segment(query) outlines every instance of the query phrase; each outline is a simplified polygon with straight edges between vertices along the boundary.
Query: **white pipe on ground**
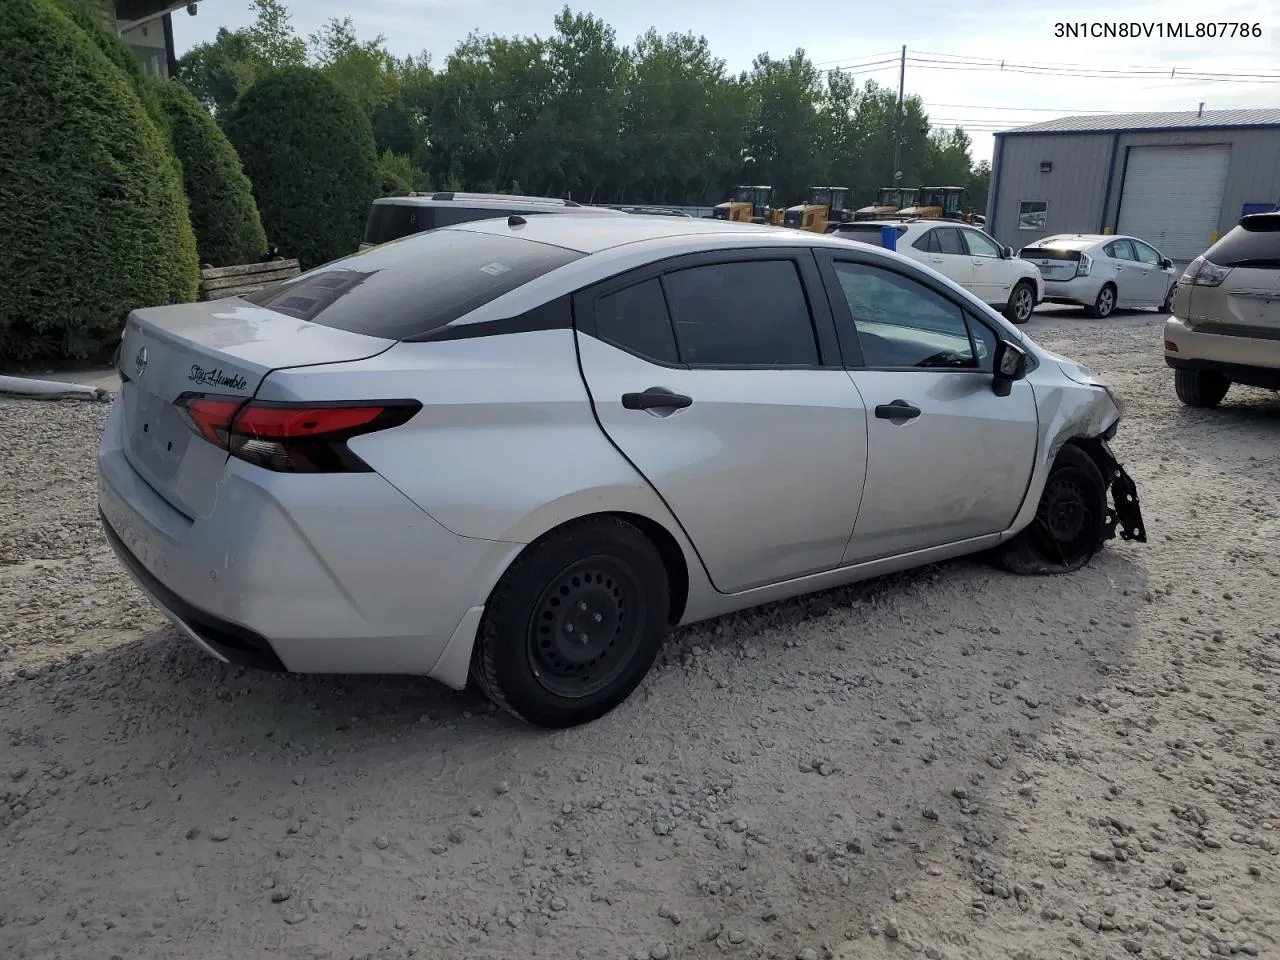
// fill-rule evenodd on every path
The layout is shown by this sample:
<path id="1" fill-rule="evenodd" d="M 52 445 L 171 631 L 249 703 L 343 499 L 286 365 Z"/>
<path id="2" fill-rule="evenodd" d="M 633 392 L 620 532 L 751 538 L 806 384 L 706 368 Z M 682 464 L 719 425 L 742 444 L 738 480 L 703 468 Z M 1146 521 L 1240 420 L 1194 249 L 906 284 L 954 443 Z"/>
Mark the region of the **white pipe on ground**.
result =
<path id="1" fill-rule="evenodd" d="M 103 389 L 86 385 L 63 382 L 4 376 L 0 376 L 0 394 L 14 395 L 35 399 L 59 400 L 64 399 L 77 399 L 93 401 L 104 401 L 110 398 L 109 392 Z"/>

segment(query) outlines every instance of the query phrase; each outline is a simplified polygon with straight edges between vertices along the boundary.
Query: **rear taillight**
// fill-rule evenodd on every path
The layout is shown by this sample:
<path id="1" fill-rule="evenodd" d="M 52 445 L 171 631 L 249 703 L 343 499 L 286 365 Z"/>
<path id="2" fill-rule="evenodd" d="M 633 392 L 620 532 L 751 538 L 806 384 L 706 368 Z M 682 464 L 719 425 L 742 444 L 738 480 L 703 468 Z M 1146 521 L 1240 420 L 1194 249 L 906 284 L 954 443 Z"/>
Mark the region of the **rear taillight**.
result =
<path id="1" fill-rule="evenodd" d="M 1092 257 L 1082 253 L 1077 264 L 1075 276 L 1080 277 L 1089 276 L 1093 263 Z"/>
<path id="2" fill-rule="evenodd" d="M 372 469 L 350 450 L 346 443 L 353 437 L 399 426 L 411 419 L 422 407 L 417 401 L 385 401 L 315 404 L 260 402 L 247 402 L 239 398 L 191 394 L 178 398 L 177 409 L 194 432 L 240 459 L 277 472 L 367 472 Z"/>
<path id="3" fill-rule="evenodd" d="M 1203 257 L 1198 257 L 1189 264 L 1180 281 L 1192 285 L 1214 287 L 1221 285 L 1230 272 L 1230 268 L 1219 267 Z"/>

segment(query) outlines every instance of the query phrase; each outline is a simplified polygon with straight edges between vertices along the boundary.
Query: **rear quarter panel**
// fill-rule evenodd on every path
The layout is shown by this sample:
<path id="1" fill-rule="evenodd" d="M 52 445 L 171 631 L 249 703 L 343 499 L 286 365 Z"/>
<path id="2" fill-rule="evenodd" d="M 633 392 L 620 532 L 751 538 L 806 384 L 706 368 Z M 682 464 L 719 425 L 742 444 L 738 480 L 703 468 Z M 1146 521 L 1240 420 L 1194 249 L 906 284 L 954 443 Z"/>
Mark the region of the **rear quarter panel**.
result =
<path id="1" fill-rule="evenodd" d="M 612 446 L 597 425 L 579 370 L 572 329 L 557 329 L 443 341 L 399 344 L 382 355 L 363 362 L 280 372 L 267 378 L 258 398 L 276 400 L 411 398 L 421 400 L 424 409 L 404 427 L 352 439 L 350 448 L 449 531 L 464 537 L 527 543 L 565 521 L 599 512 L 631 512 L 658 522 L 680 540 L 679 527 L 649 485 Z"/>

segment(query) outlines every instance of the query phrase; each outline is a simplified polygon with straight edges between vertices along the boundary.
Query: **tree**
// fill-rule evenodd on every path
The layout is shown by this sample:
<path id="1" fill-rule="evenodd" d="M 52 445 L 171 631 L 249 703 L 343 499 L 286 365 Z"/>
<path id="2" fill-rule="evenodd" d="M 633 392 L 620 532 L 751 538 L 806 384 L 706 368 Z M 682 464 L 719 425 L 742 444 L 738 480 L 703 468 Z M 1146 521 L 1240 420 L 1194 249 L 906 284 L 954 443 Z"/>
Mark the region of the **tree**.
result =
<path id="1" fill-rule="evenodd" d="M 256 261 L 267 251 L 267 241 L 249 182 L 237 153 L 205 107 L 182 85 L 173 81 L 153 81 L 154 90 L 168 118 L 173 147 L 182 165 L 184 184 L 201 262 L 220 267 Z"/>
<path id="2" fill-rule="evenodd" d="M 54 0 L 6 0 L 0 7 L 0 126 L 5 143 L 0 162 L 0 356 L 13 360 L 55 355 L 87 356 L 118 336 L 130 309 L 194 300 L 199 280 L 195 244 L 180 180 L 163 140 L 125 76 Z"/>
<path id="3" fill-rule="evenodd" d="M 194 46 L 179 62 L 178 78 L 217 116 L 224 116 L 238 97 L 259 80 L 276 70 L 304 65 L 307 61 L 307 44 L 294 34 L 287 8 L 278 0 L 253 0 L 251 7 L 255 12 L 255 21 L 251 26 L 233 32 L 220 27 L 213 42 Z"/>
<path id="4" fill-rule="evenodd" d="M 119 37 L 105 28 L 101 13 L 86 0 L 60 0 L 65 11 L 78 26 L 122 73 L 133 88 L 149 117 L 161 132 L 167 135 L 167 118 L 153 90 L 136 59 Z"/>
<path id="5" fill-rule="evenodd" d="M 817 114 L 823 93 L 820 75 L 801 49 L 784 60 L 773 60 L 765 53 L 756 58 L 749 81 L 755 101 L 756 113 L 752 130 L 748 139 L 748 148 L 761 177 L 774 186 L 776 196 L 784 202 L 797 202 L 807 196 L 808 188 L 825 170 L 817 149 L 822 138 Z"/>
<path id="6" fill-rule="evenodd" d="M 304 269 L 353 253 L 362 238 L 371 200 L 378 194 L 377 163 L 370 120 L 321 73 L 306 67 L 287 67 L 259 81 L 238 99 L 223 127 L 240 156 L 253 187 L 269 240 L 284 254 L 301 259 Z"/>
<path id="7" fill-rule="evenodd" d="M 991 165 L 989 161 L 983 159 L 971 171 L 966 183 L 966 187 L 969 205 L 977 212 L 984 214 L 988 206 L 991 172 Z"/>
<path id="8" fill-rule="evenodd" d="M 972 164 L 970 153 L 971 140 L 961 127 L 950 130 L 936 130 L 931 133 L 927 143 L 923 177 L 932 185 L 947 186 L 965 186 L 970 177 Z"/>

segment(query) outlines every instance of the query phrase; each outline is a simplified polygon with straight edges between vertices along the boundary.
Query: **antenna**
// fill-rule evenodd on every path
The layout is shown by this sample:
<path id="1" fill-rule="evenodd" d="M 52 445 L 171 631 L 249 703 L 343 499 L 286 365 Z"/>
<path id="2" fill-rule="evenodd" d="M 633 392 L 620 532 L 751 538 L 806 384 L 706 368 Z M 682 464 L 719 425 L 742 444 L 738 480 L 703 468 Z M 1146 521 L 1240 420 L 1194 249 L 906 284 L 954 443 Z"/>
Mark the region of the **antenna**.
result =
<path id="1" fill-rule="evenodd" d="M 515 227 L 525 225 L 527 222 L 524 217 L 513 214 L 508 217 L 508 227 Z"/>
<path id="2" fill-rule="evenodd" d="M 1200 102 L 1199 104 L 1198 115 L 1197 113 L 1198 118 L 1202 118 L 1204 109 L 1204 102 Z"/>

